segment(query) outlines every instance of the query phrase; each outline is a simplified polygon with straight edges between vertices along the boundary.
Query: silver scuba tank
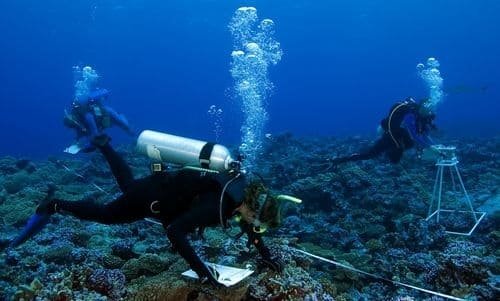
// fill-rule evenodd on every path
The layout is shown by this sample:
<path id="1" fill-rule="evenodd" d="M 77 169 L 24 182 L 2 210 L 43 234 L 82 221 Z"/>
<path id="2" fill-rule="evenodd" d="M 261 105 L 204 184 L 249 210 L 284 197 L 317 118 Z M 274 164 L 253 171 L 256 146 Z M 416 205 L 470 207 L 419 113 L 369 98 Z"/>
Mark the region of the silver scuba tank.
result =
<path id="1" fill-rule="evenodd" d="M 159 162 L 177 164 L 184 166 L 198 167 L 220 171 L 234 169 L 239 166 L 239 162 L 233 159 L 229 151 L 226 147 L 221 145 L 193 139 L 163 133 L 149 130 L 144 130 L 139 136 L 137 140 L 137 150 L 142 154 L 146 155 L 151 159 Z"/>

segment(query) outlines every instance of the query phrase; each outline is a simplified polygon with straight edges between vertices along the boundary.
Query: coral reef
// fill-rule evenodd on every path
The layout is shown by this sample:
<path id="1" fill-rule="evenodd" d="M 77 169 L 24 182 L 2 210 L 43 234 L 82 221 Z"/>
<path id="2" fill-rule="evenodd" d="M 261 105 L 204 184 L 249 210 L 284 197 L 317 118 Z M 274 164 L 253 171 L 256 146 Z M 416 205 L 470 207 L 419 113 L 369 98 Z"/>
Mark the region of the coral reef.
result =
<path id="1" fill-rule="evenodd" d="M 117 300 L 121 298 L 126 292 L 125 287 L 125 275 L 118 269 L 109 270 L 105 269 L 97 269 L 90 274 L 87 279 L 87 287 L 98 292 L 103 294 L 109 297 L 113 300 Z"/>
<path id="2" fill-rule="evenodd" d="M 172 258 L 163 258 L 157 255 L 153 254 L 145 254 L 137 259 L 132 259 L 128 261 L 124 264 L 122 268 L 123 272 L 128 280 L 137 278 L 141 276 L 149 276 L 156 275 L 167 269 L 174 259 Z"/>

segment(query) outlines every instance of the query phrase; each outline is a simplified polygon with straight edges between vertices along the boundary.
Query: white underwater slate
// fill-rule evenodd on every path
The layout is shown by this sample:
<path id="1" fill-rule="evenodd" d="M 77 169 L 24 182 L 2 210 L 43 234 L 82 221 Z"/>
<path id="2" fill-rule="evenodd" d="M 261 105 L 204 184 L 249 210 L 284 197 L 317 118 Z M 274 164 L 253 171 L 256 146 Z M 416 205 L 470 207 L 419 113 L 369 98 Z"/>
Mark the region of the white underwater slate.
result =
<path id="1" fill-rule="evenodd" d="M 215 269 L 219 274 L 217 281 L 227 287 L 233 286 L 241 281 L 250 275 L 255 271 L 248 269 L 243 269 L 210 263 L 205 262 L 206 265 L 211 267 Z M 198 279 L 198 275 L 194 271 L 190 269 L 190 270 L 183 272 L 182 275 L 191 278 Z"/>

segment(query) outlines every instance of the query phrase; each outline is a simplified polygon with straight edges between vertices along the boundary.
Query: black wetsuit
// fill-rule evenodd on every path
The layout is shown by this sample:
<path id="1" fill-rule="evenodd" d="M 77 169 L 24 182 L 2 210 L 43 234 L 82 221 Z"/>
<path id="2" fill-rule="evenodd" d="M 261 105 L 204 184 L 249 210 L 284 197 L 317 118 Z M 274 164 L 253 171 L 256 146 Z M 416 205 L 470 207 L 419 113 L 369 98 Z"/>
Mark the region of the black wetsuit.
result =
<path id="1" fill-rule="evenodd" d="M 123 194 L 113 201 L 103 204 L 85 201 L 72 201 L 54 200 L 56 210 L 68 211 L 78 218 L 109 224 L 129 223 L 149 217 L 159 219 L 165 228 L 169 239 L 174 247 L 200 277 L 208 277 L 209 271 L 197 255 L 188 240 L 187 235 L 196 229 L 220 224 L 219 202 L 222 190 L 227 181 L 232 178 L 228 175 L 219 175 L 187 169 L 169 173 L 158 173 L 139 179 L 134 179 L 130 168 L 109 144 L 98 147 L 107 160 Z M 236 209 L 241 203 L 246 183 L 245 177 L 240 176 L 227 186 L 223 203 L 223 216 L 225 220 L 231 217 Z M 259 234 L 255 233 L 250 225 L 242 223 L 241 227 L 247 234 L 249 239 L 256 247 L 264 260 L 270 260 L 270 252 L 263 242 Z"/>
<path id="2" fill-rule="evenodd" d="M 414 142 L 408 130 L 401 126 L 406 115 L 412 113 L 418 116 L 418 105 L 412 101 L 405 101 L 400 103 L 395 104 L 391 109 L 388 116 L 381 121 L 381 126 L 384 131 L 383 135 L 376 141 L 374 145 L 364 152 L 353 154 L 349 156 L 336 158 L 331 161 L 335 164 L 338 164 L 352 161 L 356 161 L 372 159 L 384 153 L 385 153 L 391 162 L 392 163 L 398 163 L 401 159 L 404 151 L 413 147 L 414 146 Z"/>

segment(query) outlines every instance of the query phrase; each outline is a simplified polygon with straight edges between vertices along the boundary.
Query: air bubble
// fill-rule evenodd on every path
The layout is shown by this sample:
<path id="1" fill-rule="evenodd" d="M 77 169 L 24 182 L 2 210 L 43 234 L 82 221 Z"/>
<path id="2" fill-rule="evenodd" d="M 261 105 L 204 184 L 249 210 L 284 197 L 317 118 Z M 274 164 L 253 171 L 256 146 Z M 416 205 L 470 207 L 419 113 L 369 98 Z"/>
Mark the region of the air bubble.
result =
<path id="1" fill-rule="evenodd" d="M 231 55 L 232 59 L 230 72 L 234 80 L 235 91 L 240 99 L 245 120 L 241 128 L 242 140 L 239 150 L 245 158 L 244 167 L 249 170 L 253 168 L 260 153 L 265 136 L 263 131 L 268 115 L 265 109 L 265 105 L 273 86 L 268 77 L 268 68 L 280 61 L 283 54 L 279 43 L 275 39 L 273 35 L 274 22 L 270 19 L 264 19 L 258 23 L 257 10 L 253 7 L 242 7 L 237 9 L 229 25 L 229 29 L 233 38 L 233 51 Z"/>
<path id="2" fill-rule="evenodd" d="M 80 102 L 85 102 L 87 99 L 89 94 L 92 90 L 96 89 L 98 80 L 100 76 L 98 75 L 97 71 L 90 66 L 86 66 L 82 67 L 78 66 L 73 66 L 73 73 L 75 84 L 74 82 L 75 92 L 74 97 L 75 101 Z"/>
<path id="3" fill-rule="evenodd" d="M 419 75 L 425 83 L 429 91 L 429 99 L 428 106 L 430 110 L 435 111 L 438 104 L 443 100 L 444 94 L 442 87 L 443 85 L 443 79 L 439 70 L 440 64 L 438 60 L 432 56 L 427 59 L 425 66 L 423 63 L 418 63 L 416 67 Z"/>

